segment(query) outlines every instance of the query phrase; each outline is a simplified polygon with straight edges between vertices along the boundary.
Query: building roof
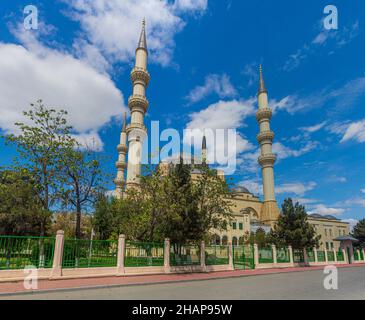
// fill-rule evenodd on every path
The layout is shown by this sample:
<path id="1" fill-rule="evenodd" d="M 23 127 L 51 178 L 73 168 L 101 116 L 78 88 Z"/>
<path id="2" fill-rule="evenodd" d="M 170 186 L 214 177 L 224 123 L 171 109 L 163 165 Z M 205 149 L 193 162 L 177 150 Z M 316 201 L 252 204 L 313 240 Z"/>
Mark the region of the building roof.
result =
<path id="1" fill-rule="evenodd" d="M 337 241 L 344 241 L 349 240 L 353 242 L 358 242 L 359 240 L 349 235 L 345 236 L 340 236 L 332 240 Z"/>
<path id="2" fill-rule="evenodd" d="M 252 194 L 246 187 L 240 186 L 238 187 L 236 187 L 231 190 L 235 193 L 239 193 Z"/>
<path id="3" fill-rule="evenodd" d="M 341 220 L 331 215 L 322 215 L 314 213 L 315 214 L 310 214 L 309 217 L 316 219 L 334 220 L 341 221 Z"/>

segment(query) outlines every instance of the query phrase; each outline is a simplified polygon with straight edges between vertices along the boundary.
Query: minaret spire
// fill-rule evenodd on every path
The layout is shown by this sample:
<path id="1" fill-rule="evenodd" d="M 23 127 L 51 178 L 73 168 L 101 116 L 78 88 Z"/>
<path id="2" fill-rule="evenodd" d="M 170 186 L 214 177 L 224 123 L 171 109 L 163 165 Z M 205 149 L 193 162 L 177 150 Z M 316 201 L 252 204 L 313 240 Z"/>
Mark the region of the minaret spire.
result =
<path id="1" fill-rule="evenodd" d="M 267 92 L 264 81 L 263 74 L 263 69 L 261 64 L 260 63 L 259 70 L 259 77 L 260 81 L 259 84 L 259 89 L 258 93 L 260 94 L 261 93 L 266 93 L 264 92 L 268 93 Z"/>
<path id="2" fill-rule="evenodd" d="M 147 51 L 148 50 L 147 47 L 146 32 L 145 30 L 146 22 L 145 18 L 143 18 L 142 23 L 142 28 L 138 45 L 137 49 L 143 49 Z"/>
<path id="3" fill-rule="evenodd" d="M 272 111 L 269 107 L 268 100 L 268 94 L 265 86 L 263 77 L 262 66 L 260 65 L 259 69 L 260 77 L 260 81 L 258 95 L 258 102 L 259 108 L 256 114 L 256 117 L 259 124 L 260 131 L 257 137 L 258 142 L 260 145 L 261 156 L 260 154 L 258 161 L 262 169 L 263 188 L 264 198 L 264 202 L 262 207 L 260 220 L 269 224 L 273 227 L 279 216 L 280 212 L 275 198 L 274 179 L 274 165 L 276 161 L 276 157 L 272 152 L 272 146 L 274 135 L 270 128 L 270 122 L 272 115 Z"/>
<path id="4" fill-rule="evenodd" d="M 129 143 L 128 154 L 127 182 L 126 185 L 127 189 L 139 185 L 141 171 L 142 149 L 143 142 L 147 134 L 147 130 L 144 124 L 144 116 L 147 111 L 149 104 L 148 100 L 146 98 L 146 88 L 150 80 L 150 76 L 147 70 L 147 63 L 148 57 L 146 35 L 146 23 L 144 18 L 142 24 L 142 29 L 139 42 L 136 51 L 135 65 L 131 73 L 131 80 L 133 84 L 133 92 L 128 101 L 128 105 L 131 113 L 131 123 L 127 126 L 126 131 Z"/>

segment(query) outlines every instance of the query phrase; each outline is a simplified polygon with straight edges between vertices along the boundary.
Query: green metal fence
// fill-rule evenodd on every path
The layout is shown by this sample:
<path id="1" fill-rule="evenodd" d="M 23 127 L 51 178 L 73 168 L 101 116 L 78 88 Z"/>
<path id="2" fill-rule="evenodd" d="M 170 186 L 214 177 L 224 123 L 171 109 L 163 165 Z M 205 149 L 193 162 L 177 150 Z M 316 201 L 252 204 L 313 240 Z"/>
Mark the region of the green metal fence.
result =
<path id="1" fill-rule="evenodd" d="M 200 246 L 198 245 L 189 245 L 171 244 L 170 249 L 170 265 L 173 266 L 185 266 L 200 265 Z"/>
<path id="2" fill-rule="evenodd" d="M 313 250 L 309 249 L 307 249 L 307 252 L 308 262 L 315 262 L 315 255 Z"/>
<path id="3" fill-rule="evenodd" d="M 355 248 L 353 251 L 354 260 L 357 261 L 361 260 L 360 259 L 358 252 Z"/>
<path id="4" fill-rule="evenodd" d="M 327 257 L 329 262 L 331 262 L 335 261 L 335 259 L 334 252 L 332 251 L 327 251 Z"/>
<path id="5" fill-rule="evenodd" d="M 360 250 L 360 258 L 363 262 L 364 260 L 364 254 L 362 250 Z"/>
<path id="6" fill-rule="evenodd" d="M 345 261 L 344 256 L 342 251 L 338 251 L 336 252 L 337 260 L 338 261 Z"/>
<path id="7" fill-rule="evenodd" d="M 289 249 L 287 248 L 277 248 L 277 263 L 290 263 L 290 256 Z"/>
<path id="8" fill-rule="evenodd" d="M 45 237 L 32 237 L 10 236 L 0 236 L 0 270 L 22 269 L 28 266 L 34 266 L 38 268 L 51 268 L 53 263 L 53 259 L 55 242 L 55 238 Z"/>
<path id="9" fill-rule="evenodd" d="M 164 243 L 151 243 L 141 242 L 127 241 L 125 251 L 125 258 L 124 267 L 134 267 L 157 266 L 164 266 Z"/>
<path id="10" fill-rule="evenodd" d="M 264 248 L 260 248 L 258 249 L 259 255 L 259 263 L 273 263 L 273 251 L 271 247 L 268 247 Z"/>
<path id="11" fill-rule="evenodd" d="M 254 247 L 251 245 L 240 245 L 238 246 L 233 246 L 233 260 L 234 268 L 237 269 L 255 269 L 254 251 Z"/>
<path id="12" fill-rule="evenodd" d="M 304 251 L 301 249 L 293 249 L 293 259 L 294 263 L 304 263 Z"/>
<path id="13" fill-rule="evenodd" d="M 92 240 L 70 239 L 65 239 L 64 243 L 64 247 L 62 265 L 63 268 L 78 268 L 101 267 L 112 267 L 117 266 L 117 262 L 118 242 L 113 240 Z"/>
<path id="14" fill-rule="evenodd" d="M 225 265 L 229 264 L 229 247 L 227 246 L 212 245 L 210 246 L 206 246 L 205 249 L 205 264 L 208 265 Z"/>
<path id="15" fill-rule="evenodd" d="M 325 252 L 323 251 L 318 250 L 317 252 L 318 262 L 323 262 L 327 261 L 325 259 Z"/>

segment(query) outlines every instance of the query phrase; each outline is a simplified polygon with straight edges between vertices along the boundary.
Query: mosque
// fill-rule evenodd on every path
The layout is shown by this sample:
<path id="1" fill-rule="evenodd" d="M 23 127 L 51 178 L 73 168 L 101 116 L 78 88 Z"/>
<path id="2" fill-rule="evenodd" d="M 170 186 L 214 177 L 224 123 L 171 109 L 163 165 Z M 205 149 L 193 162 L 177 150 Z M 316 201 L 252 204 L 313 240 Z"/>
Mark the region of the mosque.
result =
<path id="1" fill-rule="evenodd" d="M 258 107 L 256 114 L 259 129 L 257 140 L 260 146 L 260 155 L 257 159 L 262 171 L 263 201 L 244 187 L 240 187 L 233 190 L 232 209 L 234 217 L 227 231 L 212 230 L 214 243 L 221 244 L 233 243 L 233 245 L 242 244 L 249 239 L 250 233 L 260 228 L 267 232 L 272 228 L 280 215 L 280 211 L 275 196 L 274 173 L 274 166 L 276 158 L 272 151 L 272 146 L 274 135 L 270 128 L 270 121 L 273 113 L 268 104 L 268 94 L 264 81 L 262 68 L 260 65 L 259 74 Z M 133 84 L 133 92 L 127 101 L 131 115 L 130 124 L 127 125 L 125 117 L 120 137 L 120 143 L 117 148 L 119 156 L 116 163 L 117 175 L 114 181 L 116 186 L 116 198 L 122 198 L 124 190 L 138 186 L 141 172 L 142 146 L 148 132 L 144 124 L 144 117 L 149 105 L 146 95 L 146 89 L 149 83 L 150 75 L 147 69 L 148 53 L 145 26 L 145 21 L 143 21 L 139 42 L 136 50 L 135 65 L 131 72 L 131 80 Z M 202 153 L 206 155 L 207 150 L 205 137 L 203 137 L 202 146 Z M 339 223 L 342 233 L 348 233 L 348 225 Z M 309 222 L 316 225 L 319 218 L 312 217 Z M 220 175 L 224 178 L 224 173 L 219 172 Z M 200 174 L 196 170 L 193 174 Z M 125 171 L 128 171 L 125 179 Z M 336 229 L 336 221 L 331 221 L 335 224 Z"/>

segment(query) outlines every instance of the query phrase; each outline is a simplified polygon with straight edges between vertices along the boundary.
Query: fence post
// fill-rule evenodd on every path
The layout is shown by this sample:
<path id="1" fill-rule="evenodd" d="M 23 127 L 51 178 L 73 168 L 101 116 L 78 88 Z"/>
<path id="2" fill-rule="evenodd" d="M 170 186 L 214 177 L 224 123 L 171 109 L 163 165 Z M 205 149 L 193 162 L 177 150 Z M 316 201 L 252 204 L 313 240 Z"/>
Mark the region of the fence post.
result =
<path id="1" fill-rule="evenodd" d="M 362 250 L 362 255 L 364 263 L 365 261 L 365 253 L 364 248 L 360 249 Z"/>
<path id="2" fill-rule="evenodd" d="M 170 240 L 169 238 L 165 238 L 164 245 L 164 272 L 166 273 L 170 273 Z"/>
<path id="3" fill-rule="evenodd" d="M 233 247 L 232 242 L 229 242 L 228 245 L 229 261 L 229 268 L 230 270 L 234 270 L 233 252 Z"/>
<path id="4" fill-rule="evenodd" d="M 51 275 L 51 278 L 57 278 L 62 276 L 62 261 L 63 257 L 64 241 L 64 231 L 62 230 L 58 230 L 56 235 L 54 251 L 53 263 Z"/>
<path id="5" fill-rule="evenodd" d="M 334 262 L 337 262 L 337 253 L 335 249 L 333 249 L 334 257 Z"/>
<path id="6" fill-rule="evenodd" d="M 259 253 L 258 246 L 255 242 L 254 247 L 254 256 L 255 266 L 258 266 L 259 264 Z"/>
<path id="7" fill-rule="evenodd" d="M 318 255 L 317 248 L 315 247 L 313 248 L 314 256 L 315 263 L 318 263 Z"/>
<path id="8" fill-rule="evenodd" d="M 305 265 L 309 265 L 309 261 L 307 253 L 307 249 L 305 248 L 303 248 L 303 253 L 304 263 Z"/>
<path id="9" fill-rule="evenodd" d="M 360 251 L 361 250 L 357 249 L 358 258 L 358 262 L 362 261 L 361 260 L 361 256 Z"/>
<path id="10" fill-rule="evenodd" d="M 275 267 L 277 264 L 277 252 L 276 247 L 273 243 L 272 247 L 273 263 Z"/>
<path id="11" fill-rule="evenodd" d="M 347 264 L 345 263 L 349 264 L 349 258 L 347 254 L 345 249 L 343 248 L 342 247 L 342 251 L 344 259 L 344 263 Z"/>
<path id="12" fill-rule="evenodd" d="M 293 250 L 291 245 L 288 246 L 290 261 L 290 265 L 293 266 L 294 266 L 294 263 Z"/>
<path id="13" fill-rule="evenodd" d="M 205 241 L 201 241 L 200 248 L 200 262 L 201 270 L 202 272 L 206 272 L 205 257 Z"/>
<path id="14" fill-rule="evenodd" d="M 325 255 L 325 263 L 328 264 L 328 253 L 326 248 L 324 249 Z"/>
<path id="15" fill-rule="evenodd" d="M 124 268 L 125 262 L 125 235 L 119 235 L 118 242 L 118 246 L 117 265 L 117 275 L 124 275 L 125 271 L 125 266 Z"/>

